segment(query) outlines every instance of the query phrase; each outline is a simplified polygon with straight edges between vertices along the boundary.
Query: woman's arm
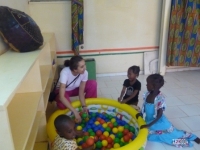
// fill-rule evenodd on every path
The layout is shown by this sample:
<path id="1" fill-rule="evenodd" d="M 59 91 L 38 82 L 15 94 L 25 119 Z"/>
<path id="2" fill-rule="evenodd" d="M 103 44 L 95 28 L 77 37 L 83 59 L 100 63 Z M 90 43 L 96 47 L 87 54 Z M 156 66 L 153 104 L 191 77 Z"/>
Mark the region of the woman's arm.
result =
<path id="1" fill-rule="evenodd" d="M 65 91 L 66 85 L 61 83 L 60 82 L 59 96 L 60 101 L 70 110 L 73 112 L 77 120 L 77 122 L 80 122 L 81 120 L 81 118 L 78 112 L 71 104 L 65 97 Z"/>
<path id="2" fill-rule="evenodd" d="M 124 99 L 122 103 L 126 103 L 130 100 L 136 96 L 139 91 L 138 90 L 134 90 L 134 92 L 130 95 L 132 96 L 127 97 L 129 98 Z"/>
<path id="3" fill-rule="evenodd" d="M 86 82 L 85 81 L 81 81 L 79 88 L 79 98 L 82 105 L 82 106 L 86 106 L 85 99 L 85 95 L 84 94 Z"/>
<path id="4" fill-rule="evenodd" d="M 156 119 L 151 122 L 151 123 L 144 125 L 141 126 L 140 129 L 145 128 L 145 127 L 148 128 L 152 126 L 154 124 L 161 118 L 163 113 L 163 109 L 161 107 L 159 110 L 158 108 L 157 115 Z"/>

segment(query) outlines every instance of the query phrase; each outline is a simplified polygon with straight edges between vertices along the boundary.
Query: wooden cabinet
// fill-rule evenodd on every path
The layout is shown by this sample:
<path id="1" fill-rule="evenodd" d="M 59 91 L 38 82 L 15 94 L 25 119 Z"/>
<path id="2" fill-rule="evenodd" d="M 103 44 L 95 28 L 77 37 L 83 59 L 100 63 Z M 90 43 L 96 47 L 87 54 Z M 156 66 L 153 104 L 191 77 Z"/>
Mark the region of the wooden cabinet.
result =
<path id="1" fill-rule="evenodd" d="M 48 102 L 48 98 L 54 78 L 56 70 L 56 53 L 55 38 L 53 33 L 43 33 L 44 41 L 44 45 L 38 50 L 32 52 L 24 53 L 18 53 L 10 50 L 0 56 L 0 123 L 0 150 L 42 150 L 47 149 L 46 118 L 46 110 Z"/>

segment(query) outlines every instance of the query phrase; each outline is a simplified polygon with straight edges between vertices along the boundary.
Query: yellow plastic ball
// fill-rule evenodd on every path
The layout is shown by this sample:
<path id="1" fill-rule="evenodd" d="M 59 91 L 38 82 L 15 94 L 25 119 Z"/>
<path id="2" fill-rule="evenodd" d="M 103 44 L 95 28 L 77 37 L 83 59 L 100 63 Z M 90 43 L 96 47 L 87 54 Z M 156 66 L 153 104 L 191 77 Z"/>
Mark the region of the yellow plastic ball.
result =
<path id="1" fill-rule="evenodd" d="M 107 131 L 106 131 L 102 134 L 105 135 L 107 138 L 109 136 L 109 132 Z"/>
<path id="2" fill-rule="evenodd" d="M 117 119 L 113 118 L 111 120 L 112 123 L 116 122 L 116 120 Z"/>
<path id="3" fill-rule="evenodd" d="M 118 129 L 119 132 L 123 132 L 124 128 L 123 126 L 119 126 Z"/>
<path id="4" fill-rule="evenodd" d="M 102 143 L 103 146 L 107 146 L 108 144 L 109 143 L 105 140 L 103 140 Z"/>
<path id="5" fill-rule="evenodd" d="M 107 125 L 110 123 L 112 122 L 107 122 Z"/>
<path id="6" fill-rule="evenodd" d="M 77 126 L 76 130 L 77 129 L 78 130 L 82 130 L 82 126 Z"/>
<path id="7" fill-rule="evenodd" d="M 77 141 L 78 144 L 81 140 L 82 142 L 82 138 L 78 138 Z"/>
<path id="8" fill-rule="evenodd" d="M 95 125 L 99 125 L 100 124 L 99 121 L 95 121 Z"/>
<path id="9" fill-rule="evenodd" d="M 118 131 L 118 129 L 117 128 L 113 128 L 112 131 L 113 133 L 117 133 Z"/>
<path id="10" fill-rule="evenodd" d="M 121 142 L 124 142 L 123 136 L 121 139 Z"/>
<path id="11" fill-rule="evenodd" d="M 113 134 L 111 134 L 110 137 L 114 140 L 115 139 L 115 135 Z"/>
<path id="12" fill-rule="evenodd" d="M 114 144 L 114 148 L 119 148 L 120 146 L 120 144 L 116 143 Z"/>
<path id="13" fill-rule="evenodd" d="M 103 123 L 105 124 L 101 125 L 105 128 L 108 126 L 107 123 Z"/>

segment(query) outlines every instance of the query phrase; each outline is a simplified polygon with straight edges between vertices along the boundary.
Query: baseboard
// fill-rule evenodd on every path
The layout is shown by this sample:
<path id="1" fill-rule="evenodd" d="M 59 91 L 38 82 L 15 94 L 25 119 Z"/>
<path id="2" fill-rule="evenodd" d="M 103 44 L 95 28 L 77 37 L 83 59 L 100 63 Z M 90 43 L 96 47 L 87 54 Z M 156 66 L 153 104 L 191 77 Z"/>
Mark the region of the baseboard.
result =
<path id="1" fill-rule="evenodd" d="M 118 73 L 110 73 L 100 74 L 96 74 L 96 77 L 101 77 L 114 76 L 118 76 L 127 75 L 127 72 L 122 72 Z M 140 74 L 144 74 L 144 71 L 140 71 Z"/>
<path id="2" fill-rule="evenodd" d="M 200 67 L 173 67 L 175 68 L 168 67 L 170 68 L 166 68 L 166 72 L 176 72 L 185 71 L 196 70 L 200 70 Z"/>

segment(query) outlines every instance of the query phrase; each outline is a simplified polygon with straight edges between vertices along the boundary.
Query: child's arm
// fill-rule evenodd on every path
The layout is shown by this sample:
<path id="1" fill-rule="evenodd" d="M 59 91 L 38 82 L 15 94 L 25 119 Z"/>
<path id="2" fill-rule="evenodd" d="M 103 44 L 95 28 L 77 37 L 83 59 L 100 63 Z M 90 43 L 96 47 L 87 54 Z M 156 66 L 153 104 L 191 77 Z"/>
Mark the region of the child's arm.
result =
<path id="1" fill-rule="evenodd" d="M 122 103 L 126 103 L 130 100 L 136 96 L 139 91 L 140 90 L 133 90 L 135 91 L 131 94 L 132 95 L 122 101 Z"/>
<path id="2" fill-rule="evenodd" d="M 141 126 L 140 129 L 145 128 L 149 128 L 150 127 L 158 121 L 162 116 L 163 112 L 163 108 L 160 108 L 159 110 L 158 108 L 157 115 L 156 119 L 151 122 L 151 123 L 144 125 Z"/>
<path id="3" fill-rule="evenodd" d="M 122 99 L 125 93 L 126 89 L 126 88 L 127 87 L 123 86 L 120 96 L 118 99 L 119 102 L 123 100 Z"/>

